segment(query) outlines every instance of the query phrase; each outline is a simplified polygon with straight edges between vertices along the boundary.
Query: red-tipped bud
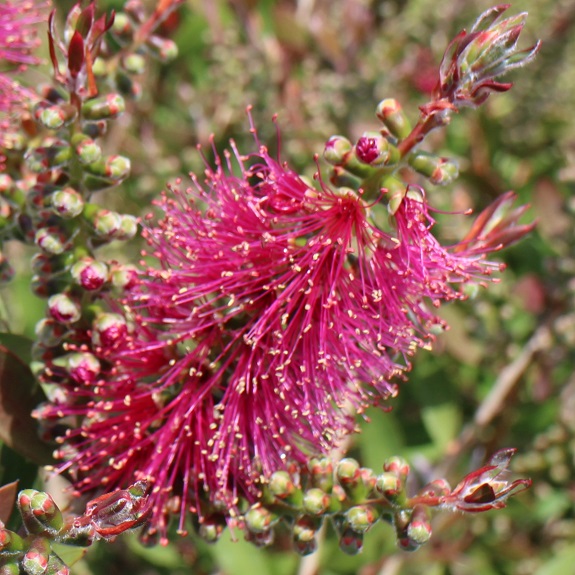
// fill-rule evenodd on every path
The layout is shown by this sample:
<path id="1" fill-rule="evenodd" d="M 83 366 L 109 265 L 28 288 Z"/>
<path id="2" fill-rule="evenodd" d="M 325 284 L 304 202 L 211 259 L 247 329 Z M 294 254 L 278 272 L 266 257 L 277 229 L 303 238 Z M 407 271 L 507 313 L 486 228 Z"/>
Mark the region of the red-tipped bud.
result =
<path id="1" fill-rule="evenodd" d="M 53 319 L 62 323 L 73 323 L 79 320 L 81 316 L 81 309 L 77 302 L 67 295 L 65 294 L 58 294 L 51 296 L 48 300 L 48 310 Z"/>
<path id="2" fill-rule="evenodd" d="M 70 270 L 71 275 L 76 283 L 88 291 L 92 291 L 100 289 L 108 279 L 109 273 L 108 269 L 105 263 L 93 259 L 86 256 L 74 264 Z"/>
<path id="3" fill-rule="evenodd" d="M 66 188 L 55 192 L 49 197 L 49 202 L 53 212 L 64 219 L 71 219 L 81 214 L 84 207 L 84 201 L 80 193 L 72 188 Z"/>
<path id="4" fill-rule="evenodd" d="M 376 111 L 377 116 L 391 134 L 400 141 L 408 136 L 411 131 L 411 125 L 401 106 L 397 100 L 393 99 L 383 99 L 378 105 Z"/>
<path id="5" fill-rule="evenodd" d="M 92 341 L 94 345 L 109 348 L 113 347 L 124 340 L 128 331 L 126 320 L 121 315 L 114 313 L 102 313 L 96 317 L 93 323 L 92 330 Z"/>
<path id="6" fill-rule="evenodd" d="M 345 516 L 349 525 L 355 532 L 364 533 L 368 531 L 379 519 L 379 514 L 376 508 L 370 505 L 359 505 L 353 507 L 348 510 Z"/>
<path id="7" fill-rule="evenodd" d="M 67 239 L 63 233 L 57 228 L 50 227 L 48 228 L 41 228 L 36 231 L 34 239 L 35 244 L 45 253 L 51 255 L 59 255 L 65 251 L 67 244 Z"/>
<path id="8" fill-rule="evenodd" d="M 250 508 L 244 516 L 244 519 L 246 527 L 252 534 L 263 534 L 268 532 L 279 520 L 279 516 L 273 513 L 266 508 L 256 504 Z"/>
<path id="9" fill-rule="evenodd" d="M 107 95 L 89 100 L 82 105 L 82 115 L 84 119 L 92 121 L 113 119 L 117 117 L 125 111 L 125 100 L 118 94 L 111 93 Z"/>

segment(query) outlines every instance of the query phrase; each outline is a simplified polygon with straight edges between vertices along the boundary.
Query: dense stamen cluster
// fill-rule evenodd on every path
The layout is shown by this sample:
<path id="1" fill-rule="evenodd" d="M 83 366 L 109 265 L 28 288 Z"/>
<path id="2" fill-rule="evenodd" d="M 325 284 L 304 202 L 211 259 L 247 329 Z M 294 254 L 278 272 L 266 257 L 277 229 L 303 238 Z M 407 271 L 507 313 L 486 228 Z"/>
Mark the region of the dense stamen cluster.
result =
<path id="1" fill-rule="evenodd" d="M 327 452 L 342 435 L 354 429 L 353 414 L 396 393 L 396 385 L 415 350 L 432 343 L 431 331 L 442 324 L 431 308 L 463 296 L 454 284 L 482 281 L 499 267 L 473 252 L 473 241 L 446 250 L 431 233 L 433 222 L 422 191 L 409 187 L 401 197 L 388 198 L 385 190 L 370 204 L 352 189 L 331 189 L 320 180 L 315 188 L 261 147 L 258 154 L 242 158 L 236 150 L 237 167 L 229 154 L 212 169 L 207 167 L 204 186 L 195 177 L 189 190 L 174 186 L 157 201 L 164 218 L 144 232 L 150 248 L 138 285 L 124 299 L 129 322 L 109 336 L 98 334 L 93 350 L 107 369 L 95 383 L 88 381 L 67 391 L 64 403 L 56 402 L 45 416 L 83 415 L 84 425 L 67 433 L 67 442 L 74 450 L 69 465 L 79 470 L 79 488 L 90 489 L 102 484 L 117 486 L 134 476 L 152 482 L 153 528 L 165 532 L 168 510 L 179 513 L 181 531 L 187 510 L 218 501 L 233 509 L 240 497 L 257 498 L 262 478 L 294 461 L 304 465 L 311 454 Z"/>

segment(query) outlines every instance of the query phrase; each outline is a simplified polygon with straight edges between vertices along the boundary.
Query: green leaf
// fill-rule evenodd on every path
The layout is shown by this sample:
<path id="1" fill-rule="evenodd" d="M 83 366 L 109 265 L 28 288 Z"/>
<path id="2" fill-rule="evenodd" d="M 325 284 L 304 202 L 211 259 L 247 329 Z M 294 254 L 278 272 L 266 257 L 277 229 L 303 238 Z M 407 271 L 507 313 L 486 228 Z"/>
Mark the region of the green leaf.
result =
<path id="1" fill-rule="evenodd" d="M 31 411 L 40 403 L 45 400 L 45 396 L 36 381 L 27 363 L 22 357 L 25 353 L 24 338 L 5 333 L 0 335 L 0 439 L 7 445 L 25 457 L 39 465 L 49 464 L 53 461 L 51 448 L 39 438 L 36 421 L 31 417 Z"/>
<path id="2" fill-rule="evenodd" d="M 18 486 L 18 482 L 14 480 L 14 482 L 4 485 L 0 489 L 0 522 L 7 524 L 15 504 Z"/>

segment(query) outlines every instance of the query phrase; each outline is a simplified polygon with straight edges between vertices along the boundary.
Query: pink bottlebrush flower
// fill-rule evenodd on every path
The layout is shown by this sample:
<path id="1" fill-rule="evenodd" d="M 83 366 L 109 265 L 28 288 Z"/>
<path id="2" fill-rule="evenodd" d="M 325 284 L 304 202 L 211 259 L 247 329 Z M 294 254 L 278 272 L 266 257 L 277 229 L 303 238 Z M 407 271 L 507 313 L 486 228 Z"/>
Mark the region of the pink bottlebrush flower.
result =
<path id="1" fill-rule="evenodd" d="M 258 495 L 261 478 L 293 462 L 304 464 L 312 454 L 327 452 L 342 435 L 355 429 L 353 414 L 393 396 L 415 350 L 432 343 L 432 330 L 442 323 L 431 310 L 443 302 L 463 297 L 460 285 L 483 281 L 501 266 L 483 259 L 491 247 L 486 226 L 481 226 L 482 249 L 477 251 L 471 238 L 462 246 L 443 247 L 432 234 L 433 220 L 421 189 L 411 187 L 398 196 L 387 198 L 385 193 L 371 204 L 350 189 L 331 190 L 320 178 L 317 188 L 271 156 L 263 145 L 256 154 L 242 158 L 234 148 L 237 166 L 229 153 L 206 171 L 205 185 L 194 176 L 192 188 L 171 187 L 157 202 L 165 216 L 144 231 L 154 265 L 141 271 L 139 283 L 125 295 L 126 323 L 115 313 L 113 320 L 122 324 L 121 336 L 109 341 L 97 320 L 91 338 L 102 365 L 113 366 L 95 382 L 67 388 L 66 398 L 42 409 L 42 418 L 84 417 L 83 426 L 70 430 L 62 440 L 73 453 L 65 465 L 76 473 L 78 490 L 124 486 L 134 477 L 152 483 L 150 534 L 157 530 L 164 538 L 169 513 L 180 514 L 180 532 L 190 508 L 201 514 L 206 503 L 234 508 L 240 495 L 253 501 Z M 380 223 L 381 213 L 376 203 L 388 200 L 392 225 Z"/>
<path id="2" fill-rule="evenodd" d="M 38 34 L 38 24 L 45 20 L 44 13 L 47 3 L 41 0 L 26 0 L 17 2 L 8 0 L 0 3 L 0 61 L 3 65 L 0 75 L 0 127 L 3 132 L 11 127 L 13 117 L 22 106 L 34 99 L 34 94 L 15 80 L 7 70 L 7 65 L 14 64 L 19 72 L 27 65 L 36 64 L 40 61 L 32 53 L 39 43 Z M 0 137 L 0 146 L 4 140 Z"/>

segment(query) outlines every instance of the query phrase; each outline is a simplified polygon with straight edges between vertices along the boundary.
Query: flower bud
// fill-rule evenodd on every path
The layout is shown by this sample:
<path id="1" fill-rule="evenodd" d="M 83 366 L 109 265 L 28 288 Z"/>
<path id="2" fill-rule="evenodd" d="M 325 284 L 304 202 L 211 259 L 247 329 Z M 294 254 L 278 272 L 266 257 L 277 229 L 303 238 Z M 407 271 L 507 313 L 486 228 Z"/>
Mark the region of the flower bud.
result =
<path id="1" fill-rule="evenodd" d="M 64 188 L 66 189 L 56 191 L 48 198 L 53 212 L 64 219 L 71 219 L 82 213 L 84 206 L 84 201 L 80 193 L 72 188 Z"/>
<path id="2" fill-rule="evenodd" d="M 279 520 L 279 516 L 273 513 L 266 508 L 256 504 L 250 508 L 244 516 L 244 520 L 247 528 L 252 534 L 266 534 Z"/>
<path id="3" fill-rule="evenodd" d="M 330 138 L 326 143 L 324 150 L 324 157 L 326 161 L 333 165 L 338 165 L 342 163 L 345 157 L 352 149 L 352 144 L 348 139 L 342 136 L 336 135 Z"/>
<path id="4" fill-rule="evenodd" d="M 100 161 L 102 157 L 102 148 L 91 138 L 85 134 L 76 134 L 71 141 L 77 158 L 82 165 L 89 165 Z"/>
<path id="5" fill-rule="evenodd" d="M 361 475 L 361 469 L 359 463 L 355 460 L 351 458 L 343 458 L 338 464 L 336 470 L 336 476 L 340 485 L 353 502 L 358 502 L 364 498 L 367 493 L 367 489 L 362 480 Z"/>
<path id="6" fill-rule="evenodd" d="M 117 12 L 112 26 L 111 31 L 114 34 L 122 37 L 126 37 L 131 38 L 134 30 L 133 25 L 131 20 L 127 14 L 123 12 Z"/>
<path id="7" fill-rule="evenodd" d="M 303 507 L 305 511 L 311 515 L 322 515 L 330 505 L 330 496 L 322 490 L 318 488 L 311 488 L 304 493 L 303 502 Z"/>
<path id="8" fill-rule="evenodd" d="M 0 575 L 21 575 L 20 564 L 20 559 L 15 557 L 15 558 L 8 560 L 4 558 L 0 568 Z"/>
<path id="9" fill-rule="evenodd" d="M 138 274 L 137 270 L 134 266 L 126 265 L 115 265 L 111 272 L 111 282 L 114 287 L 123 290 L 128 290 L 136 285 L 138 278 Z"/>
<path id="10" fill-rule="evenodd" d="M 409 165 L 417 172 L 428 178 L 430 182 L 436 185 L 446 185 L 451 183 L 458 177 L 458 167 L 456 162 L 447 158 L 441 158 L 425 152 L 418 151 L 411 154 L 409 158 Z"/>
<path id="11" fill-rule="evenodd" d="M 383 467 L 384 471 L 395 474 L 403 484 L 406 481 L 410 471 L 410 467 L 406 460 L 400 457 L 396 456 L 388 457 L 384 462 Z"/>
<path id="12" fill-rule="evenodd" d="M 50 542 L 46 539 L 42 537 L 38 537 L 33 539 L 28 550 L 24 555 L 20 563 L 22 568 L 27 575 L 45 575 L 46 571 L 47 571 L 49 559 L 51 552 Z"/>
<path id="13" fill-rule="evenodd" d="M 83 384 L 90 385 L 94 383 L 101 371 L 101 366 L 99 360 L 92 354 L 88 352 L 74 352 L 56 360 L 54 363 L 59 362 L 65 368 L 72 379 L 78 383 Z"/>
<path id="14" fill-rule="evenodd" d="M 117 182 L 121 181 L 129 175 L 131 168 L 131 164 L 129 159 L 123 156 L 117 155 L 113 155 L 90 164 L 86 164 L 84 170 L 94 176 Z"/>
<path id="15" fill-rule="evenodd" d="M 97 120 L 109 120 L 117 117 L 125 111 L 125 100 L 118 94 L 111 93 L 107 95 L 92 99 L 85 102 L 82 106 L 82 115 L 84 119 L 92 121 Z"/>
<path id="16" fill-rule="evenodd" d="M 7 529 L 0 525 L 0 563 L 10 557 L 21 557 L 26 547 L 26 541 L 16 533 Z"/>
<path id="17" fill-rule="evenodd" d="M 135 237 L 138 229 L 138 220 L 135 216 L 127 214 L 120 214 L 120 226 L 115 236 L 115 239 L 122 240 L 129 240 Z"/>
<path id="18" fill-rule="evenodd" d="M 138 75 L 143 74 L 145 70 L 145 58 L 140 54 L 133 53 L 128 55 L 122 59 L 122 64 L 124 68 L 128 73 Z"/>
<path id="19" fill-rule="evenodd" d="M 78 304 L 66 294 L 60 293 L 51 296 L 48 300 L 48 309 L 51 316 L 57 321 L 63 323 L 73 323 L 79 320 L 81 316 L 81 310 Z"/>
<path id="20" fill-rule="evenodd" d="M 205 541 L 209 543 L 214 543 L 218 540 L 226 526 L 225 520 L 223 516 L 215 515 L 211 515 L 203 518 L 199 526 L 198 531 L 199 536 Z"/>
<path id="21" fill-rule="evenodd" d="M 313 553 L 317 548 L 317 542 L 316 537 L 319 524 L 311 518 L 306 516 L 300 516 L 295 522 L 292 528 L 292 536 L 295 550 L 301 555 L 307 555 Z"/>
<path id="22" fill-rule="evenodd" d="M 51 255 L 59 255 L 65 251 L 67 243 L 67 239 L 61 231 L 58 228 L 50 227 L 48 228 L 41 228 L 36 231 L 34 238 L 35 244 L 45 253 Z"/>
<path id="23" fill-rule="evenodd" d="M 345 553 L 349 555 L 355 555 L 359 553 L 362 549 L 363 545 L 363 533 L 356 532 L 350 527 L 344 529 L 340 536 L 339 542 L 339 546 L 341 550 Z"/>
<path id="24" fill-rule="evenodd" d="M 276 471 L 270 477 L 268 485 L 269 489 L 274 496 L 280 499 L 289 499 L 298 489 L 287 471 Z"/>
<path id="25" fill-rule="evenodd" d="M 122 222 L 121 215 L 116 212 L 104 209 L 100 209 L 99 206 L 92 204 L 86 204 L 84 210 L 83 215 L 93 227 L 94 232 L 99 236 L 105 239 L 113 239 L 120 229 Z"/>
<path id="26" fill-rule="evenodd" d="M 407 137 L 411 131 L 411 126 L 409 121 L 404 113 L 400 104 L 394 99 L 383 99 L 378 105 L 376 111 L 376 115 L 389 131 L 394 136 L 400 141 Z"/>
<path id="27" fill-rule="evenodd" d="M 108 279 L 109 275 L 108 267 L 105 263 L 93 259 L 89 257 L 84 257 L 78 261 L 71 267 L 70 272 L 75 282 L 88 291 L 94 291 L 100 289 Z"/>
<path id="28" fill-rule="evenodd" d="M 170 39 L 158 37 L 159 36 L 151 35 L 147 38 L 146 46 L 151 54 L 164 63 L 168 63 L 176 58 L 178 54 L 178 49 L 176 43 Z"/>
<path id="29" fill-rule="evenodd" d="M 350 508 L 345 515 L 347 521 L 352 530 L 359 533 L 364 533 L 370 529 L 379 519 L 379 515 L 375 507 L 368 505 L 359 505 Z"/>
<path id="30" fill-rule="evenodd" d="M 355 152 L 358 159 L 363 163 L 374 167 L 378 167 L 395 164 L 399 159 L 399 153 L 397 149 L 389 143 L 387 139 L 378 133 L 366 132 L 357 142 L 355 148 Z"/>
<path id="31" fill-rule="evenodd" d="M 430 521 L 430 513 L 428 508 L 423 505 L 416 505 L 413 510 L 410 522 L 407 528 L 407 535 L 409 539 L 417 545 L 421 545 L 427 542 L 431 538 L 432 532 Z"/>
<path id="32" fill-rule="evenodd" d="M 334 470 L 332 461 L 328 458 L 316 459 L 318 458 L 311 458 L 308 463 L 308 469 L 310 473 L 312 485 L 329 494 L 331 492 L 333 485 L 333 474 Z"/>
<path id="33" fill-rule="evenodd" d="M 403 493 L 403 485 L 401 479 L 394 473 L 386 472 L 379 475 L 376 482 L 376 490 L 392 502 L 395 503 Z"/>
<path id="34" fill-rule="evenodd" d="M 49 558 L 48 565 L 47 569 L 44 575 L 69 575 L 70 571 L 68 567 L 55 553 L 51 553 Z"/>
<path id="35" fill-rule="evenodd" d="M 55 537 L 62 529 L 64 525 L 64 520 L 61 512 L 49 494 L 31 489 L 27 489 L 20 492 L 18 496 L 18 504 L 24 524 L 28 532 L 35 535 L 41 535 Z"/>
<path id="36" fill-rule="evenodd" d="M 36 110 L 34 115 L 37 121 L 41 123 L 46 128 L 52 130 L 57 130 L 71 123 L 77 117 L 77 111 L 75 107 L 68 104 L 59 104 L 61 105 L 39 106 Z"/>
<path id="37" fill-rule="evenodd" d="M 92 343 L 97 346 L 101 346 L 107 348 L 112 347 L 125 339 L 128 330 L 126 320 L 120 315 L 116 313 L 100 313 L 95 319 L 92 326 Z"/>
<path id="38" fill-rule="evenodd" d="M 41 173 L 65 166 L 72 157 L 72 150 L 65 142 L 55 141 L 47 143 L 43 146 L 30 149 L 25 156 L 25 160 L 28 167 L 32 172 Z"/>

